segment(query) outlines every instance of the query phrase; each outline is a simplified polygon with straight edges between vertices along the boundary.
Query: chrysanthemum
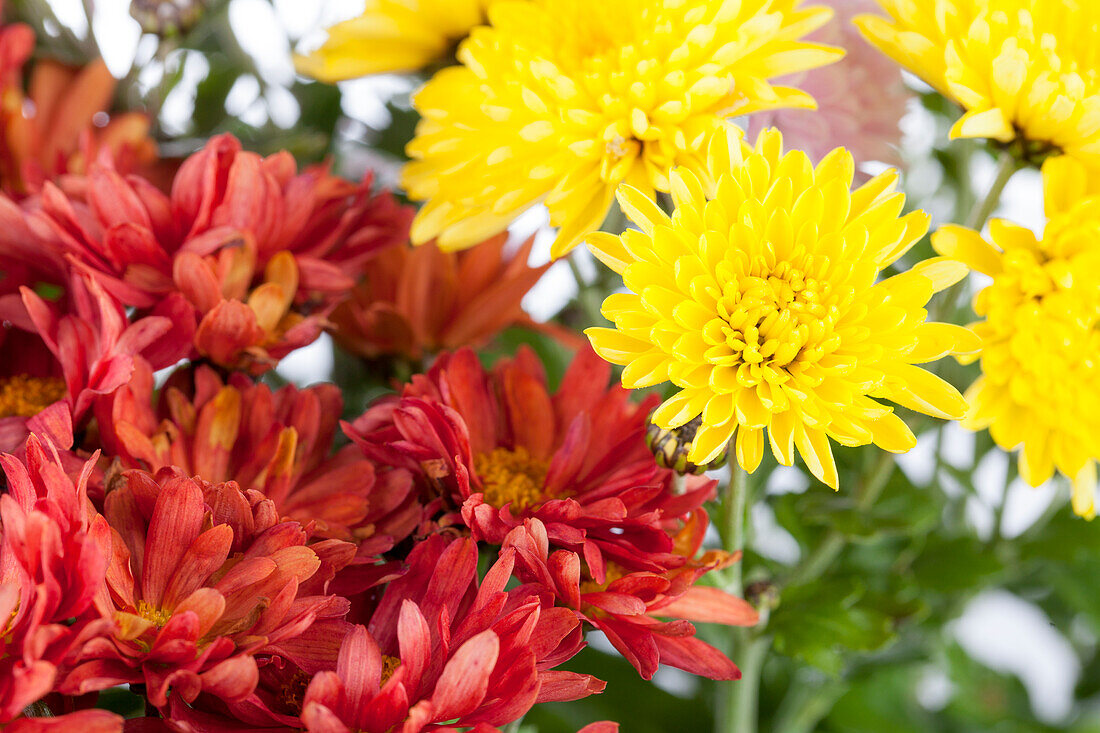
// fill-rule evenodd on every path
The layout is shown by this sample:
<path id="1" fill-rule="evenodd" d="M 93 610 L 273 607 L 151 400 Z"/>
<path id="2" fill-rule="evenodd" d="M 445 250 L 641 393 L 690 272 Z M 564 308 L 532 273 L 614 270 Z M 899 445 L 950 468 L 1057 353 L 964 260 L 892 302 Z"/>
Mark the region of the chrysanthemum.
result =
<path id="1" fill-rule="evenodd" d="M 125 178 L 106 166 L 95 166 L 83 184 L 84 194 L 69 196 L 47 183 L 39 207 L 28 214 L 39 248 L 68 257 L 140 316 L 149 313 L 171 317 L 175 328 L 165 339 L 224 367 L 260 373 L 272 367 L 284 355 L 317 339 L 325 323 L 324 317 L 350 292 L 367 261 L 381 250 L 405 242 L 411 211 L 398 205 L 388 193 L 372 194 L 370 177 L 358 184 L 332 176 L 324 166 L 298 171 L 292 156 L 284 152 L 265 158 L 242 150 L 238 141 L 228 135 L 216 137 L 182 164 L 173 182 L 169 196 L 136 175 Z"/>
<path id="2" fill-rule="evenodd" d="M 505 228 L 518 214 L 542 200 L 549 206 L 552 224 L 560 228 L 552 253 L 560 257 L 603 221 L 617 185 L 626 180 L 643 191 L 669 191 L 668 170 L 675 165 L 701 170 L 706 138 L 729 117 L 772 108 L 814 105 L 811 97 L 795 89 L 770 85 L 770 78 L 827 64 L 842 56 L 842 51 L 799 40 L 831 18 L 826 7 L 799 8 L 800 0 L 679 0 L 606 0 L 597 4 L 583 0 L 515 0 L 493 4 L 488 15 L 493 26 L 476 28 L 458 52 L 464 66 L 441 70 L 413 99 L 423 118 L 407 151 L 414 160 L 405 168 L 404 185 L 413 198 L 426 201 L 413 226 L 413 242 L 422 243 L 437 237 L 443 249 L 464 249 Z"/>
<path id="3" fill-rule="evenodd" d="M 363 282 L 353 290 L 350 298 L 332 313 L 330 331 L 339 344 L 351 352 L 368 359 L 391 354 L 418 361 L 428 353 L 465 347 L 480 347 L 506 327 L 529 321 L 520 303 L 550 265 L 530 267 L 526 264 L 533 244 L 533 238 L 514 252 L 505 252 L 507 236 L 502 234 L 460 253 L 442 252 L 433 242 L 418 248 L 394 247 L 374 258 Z"/>
<path id="4" fill-rule="evenodd" d="M 336 671 L 318 673 L 306 690 L 301 720 L 308 731 L 360 730 L 380 733 L 396 729 L 413 732 L 501 725 L 521 718 L 534 703 L 573 700 L 602 691 L 604 683 L 588 675 L 553 670 L 583 648 L 580 621 L 565 608 L 543 607 L 537 595 L 524 588 L 506 590 L 515 562 L 513 551 L 504 552 L 478 583 L 478 545 L 470 538 L 449 542 L 437 534 L 418 544 L 410 555 L 408 573 L 390 584 L 366 627 L 358 627 L 344 640 Z"/>
<path id="5" fill-rule="evenodd" d="M 1090 2 L 1050 2 L 1046 0 L 878 0 L 890 17 L 864 15 L 855 21 L 872 44 L 964 108 L 965 113 L 952 128 L 952 137 L 989 138 L 1006 143 L 1020 138 L 1025 156 L 1057 151 L 1078 157 L 1092 167 L 1100 166 L 1100 46 L 1095 41 L 1100 5 Z"/>
<path id="6" fill-rule="evenodd" d="M 834 151 L 814 167 L 802 151 L 782 152 L 782 136 L 774 130 L 763 132 L 753 150 L 723 130 L 710 145 L 708 186 L 689 170 L 678 169 L 670 175 L 675 212 L 670 219 L 642 192 L 626 185 L 619 190 L 619 203 L 641 230 L 593 235 L 588 242 L 598 257 L 622 276 L 629 292 L 608 296 L 602 311 L 616 328 L 591 328 L 587 332 L 598 354 L 623 366 L 622 384 L 632 389 L 670 381 L 680 390 L 653 413 L 653 422 L 671 429 L 703 416 L 687 459 L 701 465 L 722 452 L 735 435 L 737 461 L 750 473 L 760 464 L 767 436 L 777 461 L 791 466 L 796 448 L 813 474 L 833 488 L 839 483 L 829 439 L 851 446 L 873 443 L 891 452 L 906 452 L 916 440 L 904 421 L 880 398 L 945 420 L 963 416 L 967 404 L 950 384 L 915 365 L 979 347 L 972 332 L 955 325 L 925 322 L 928 298 L 966 276 L 965 265 L 943 259 L 925 260 L 906 272 L 879 280 L 880 273 L 905 254 L 926 231 L 928 216 L 918 211 L 900 217 L 905 195 L 894 192 L 897 174 L 890 170 L 852 192 L 853 159 L 843 148 Z"/>
<path id="7" fill-rule="evenodd" d="M 379 465 L 405 466 L 419 476 L 427 497 L 438 496 L 443 524 L 464 523 L 478 540 L 499 545 L 511 529 L 522 525 L 525 518 L 537 517 L 544 523 L 553 545 L 581 552 L 601 582 L 607 561 L 633 562 L 655 571 L 683 560 L 674 554 L 672 536 L 686 517 L 714 494 L 715 481 L 692 476 L 683 495 L 671 492 L 672 471 L 658 468 L 645 442 L 646 418 L 656 399 L 635 405 L 621 386 L 611 385 L 611 368 L 586 348 L 576 356 L 557 391 L 551 394 L 541 365 L 531 351 L 522 348 L 515 359 L 502 360 L 488 372 L 471 349 L 441 356 L 428 374 L 414 377 L 401 396 L 375 406 L 344 431 Z"/>
<path id="8" fill-rule="evenodd" d="M 594 579 L 591 566 L 577 553 L 566 550 L 552 550 L 545 526 L 537 519 L 530 519 L 506 535 L 504 550 L 516 552 L 516 576 L 525 583 L 521 588 L 538 589 L 600 631 L 646 680 L 651 678 L 661 663 L 713 679 L 739 679 L 740 671 L 726 655 L 697 637 L 692 620 L 738 626 L 755 626 L 759 615 L 749 603 L 712 586 L 695 586 L 696 581 L 707 572 L 727 566 L 738 559 L 718 550 L 699 554 L 707 524 L 704 512 L 700 511 L 676 537 L 676 550 L 683 562 L 656 572 L 638 567 L 638 563 L 612 564 L 603 579 Z"/>
<path id="9" fill-rule="evenodd" d="M 328 29 L 328 39 L 323 46 L 307 55 L 295 58 L 300 73 L 325 81 L 332 82 L 381 73 L 415 72 L 445 59 L 472 28 L 485 22 L 486 7 L 499 0 L 368 0 L 361 16 L 337 24 Z"/>
<path id="10" fill-rule="evenodd" d="M 1047 224 L 1040 238 L 1028 229 L 1001 219 L 990 222 L 990 244 L 977 232 L 957 226 L 945 226 L 933 235 L 933 244 L 940 253 L 960 260 L 993 280 L 974 297 L 973 308 L 983 320 L 972 326 L 982 341 L 981 376 L 966 393 L 971 407 L 962 425 L 975 430 L 988 428 L 995 442 L 1007 451 L 1020 447 L 1019 472 L 1026 481 L 1036 486 L 1050 478 L 1056 468 L 1074 481 L 1073 504 L 1076 513 L 1090 517 L 1095 515 L 1096 462 L 1100 457 L 1100 297 L 1100 197 L 1088 189 L 1085 167 L 1077 161 L 1063 157 L 1048 160 L 1043 168 Z"/>
<path id="11" fill-rule="evenodd" d="M 836 147 L 845 147 L 852 153 L 858 166 L 871 160 L 897 166 L 901 161 L 898 149 L 901 142 L 900 122 L 912 96 L 904 84 L 901 71 L 893 62 L 868 45 L 851 22 L 852 16 L 875 9 L 875 0 L 823 0 L 836 10 L 837 18 L 810 36 L 811 40 L 845 48 L 846 56 L 841 62 L 808 71 L 780 81 L 797 86 L 813 96 L 819 107 L 815 110 L 793 108 L 773 111 L 751 116 L 747 130 L 749 138 L 754 138 L 764 129 L 775 126 L 782 132 L 788 147 L 804 150 L 812 159 L 819 159 Z"/>
<path id="12" fill-rule="evenodd" d="M 172 693 L 191 703 L 201 692 L 232 702 L 246 699 L 258 682 L 257 656 L 287 655 L 283 642 L 307 633 L 318 618 L 338 618 L 349 610 L 346 599 L 324 594 L 324 584 L 354 556 L 354 546 L 332 540 L 306 547 L 307 534 L 297 522 L 281 522 L 272 503 L 257 492 L 243 492 L 234 484 L 209 484 L 185 477 L 178 470 L 166 469 L 153 476 L 141 471 L 127 471 L 106 499 L 105 514 L 113 529 L 106 588 L 95 598 L 98 613 L 113 624 L 113 634 L 84 645 L 81 664 L 70 672 L 60 689 L 65 694 L 80 694 L 125 683 L 147 684 L 149 701 L 164 710 Z"/>
<path id="13" fill-rule="evenodd" d="M 87 482 L 96 458 L 88 461 L 75 482 L 66 476 L 55 447 L 33 435 L 28 439 L 25 461 L 5 454 L 0 459 L 7 481 L 5 494 L 0 495 L 0 726 L 8 730 L 87 730 L 96 733 L 121 733 L 122 719 L 106 711 L 87 711 L 52 720 L 56 728 L 31 719 L 20 718 L 24 710 L 54 690 L 64 667 L 87 639 L 107 630 L 88 611 L 103 584 L 108 564 L 111 531 L 105 519 L 93 510 L 87 498 Z"/>
<path id="14" fill-rule="evenodd" d="M 407 472 L 399 470 L 377 475 L 373 465 L 352 445 L 330 456 L 332 443 L 343 404 L 338 388 L 328 383 L 299 390 L 291 384 L 276 391 L 237 372 L 224 382 L 209 366 L 177 372 L 161 391 L 158 408 L 153 405 L 154 380 L 147 364 L 140 364 L 130 383 L 97 406 L 101 439 L 108 452 L 119 457 L 124 467 L 157 471 L 170 465 L 211 482 L 235 481 L 245 489 L 256 489 L 273 502 L 281 515 L 310 526 L 315 536 L 350 539 L 394 532 L 399 540 L 411 531 L 419 516 L 398 520 L 398 526 L 386 521 L 389 509 L 403 504 L 413 485 Z"/>
<path id="15" fill-rule="evenodd" d="M 78 274 L 70 282 L 71 312 L 62 312 L 55 304 L 47 302 L 27 287 L 22 287 L 20 300 L 0 303 L 0 313 L 17 319 L 16 323 L 27 329 L 20 337 L 22 354 L 13 360 L 14 371 L 7 364 L 0 372 L 0 442 L 0 450 L 15 451 L 26 438 L 32 419 L 54 404 L 63 403 L 69 414 L 70 427 L 81 428 L 96 399 L 124 386 L 133 374 L 135 360 L 141 353 L 153 360 L 155 368 L 164 368 L 179 359 L 183 354 L 166 352 L 158 348 L 158 340 L 171 329 L 171 322 L 165 317 L 149 316 L 130 322 L 122 305 L 93 280 Z M 7 344 L 6 352 L 17 350 L 17 344 Z"/>

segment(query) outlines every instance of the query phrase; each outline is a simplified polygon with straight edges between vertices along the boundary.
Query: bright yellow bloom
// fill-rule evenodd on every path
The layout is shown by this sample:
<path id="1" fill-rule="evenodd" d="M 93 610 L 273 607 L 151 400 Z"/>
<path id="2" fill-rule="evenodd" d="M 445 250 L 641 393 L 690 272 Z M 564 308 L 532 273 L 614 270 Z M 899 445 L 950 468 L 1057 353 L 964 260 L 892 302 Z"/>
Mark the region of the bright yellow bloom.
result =
<path id="1" fill-rule="evenodd" d="M 1100 166 L 1100 45 L 1095 41 L 1100 30 L 1100 4 L 1092 0 L 878 0 L 892 19 L 866 15 L 855 20 L 869 41 L 900 64 L 961 105 L 966 112 L 952 129 L 952 137 L 991 138 L 1005 143 L 1022 138 L 1021 152 L 1029 156 L 1057 150 L 1078 157 L 1091 166 Z"/>
<path id="2" fill-rule="evenodd" d="M 843 51 L 798 40 L 829 20 L 833 11 L 823 7 L 799 8 L 800 0 L 558 0 L 502 1 L 490 8 L 491 27 L 476 28 L 458 52 L 464 66 L 443 69 L 413 98 L 423 118 L 407 151 L 414 160 L 405 168 L 404 183 L 412 198 L 426 201 L 413 226 L 413 240 L 420 244 L 437 237 L 443 249 L 466 248 L 504 229 L 520 213 L 542 200 L 549 206 L 552 224 L 561 228 L 552 253 L 559 257 L 603 222 L 618 183 L 626 181 L 644 191 L 668 191 L 668 170 L 675 165 L 701 169 L 705 140 L 730 116 L 779 107 L 813 107 L 813 98 L 795 89 L 771 86 L 769 78 L 835 62 Z"/>
<path id="3" fill-rule="evenodd" d="M 328 29 L 329 38 L 322 47 L 308 55 L 295 58 L 298 70 L 303 74 L 328 82 L 332 82 L 381 73 L 415 72 L 443 59 L 476 26 L 485 22 L 485 10 L 494 0 L 367 0 L 366 8 L 359 17 L 340 23 Z"/>
<path id="4" fill-rule="evenodd" d="M 1073 507 L 1077 513 L 1091 518 L 1095 513 L 1096 461 L 1100 456 L 1100 198 L 1089 188 L 1085 169 L 1081 163 L 1065 157 L 1049 159 L 1043 168 L 1047 222 L 1041 240 L 1030 230 L 999 219 L 990 225 L 991 246 L 977 232 L 957 226 L 942 227 L 932 238 L 937 252 L 960 260 L 994 280 L 974 297 L 973 310 L 985 319 L 972 327 L 982 340 L 981 376 L 967 391 L 971 408 L 962 425 L 976 431 L 988 427 L 995 442 L 1007 451 L 1020 447 L 1019 469 L 1022 478 L 1036 486 L 1050 478 L 1056 468 L 1074 481 Z"/>
<path id="5" fill-rule="evenodd" d="M 966 276 L 965 265 L 943 258 L 922 261 L 906 272 L 877 281 L 880 272 L 903 256 L 927 231 L 928 216 L 920 210 L 900 217 L 905 195 L 895 192 L 897 174 L 892 169 L 852 192 L 854 162 L 847 150 L 835 149 L 815 167 L 801 150 L 783 153 L 781 135 L 772 129 L 761 133 L 754 149 L 720 132 L 709 148 L 709 184 L 682 167 L 670 175 L 675 212 L 670 220 L 645 193 L 626 185 L 618 190 L 619 203 L 641 230 L 628 230 L 620 237 L 602 233 L 590 235 L 588 244 L 603 262 L 622 275 L 629 293 L 613 294 L 603 303 L 603 313 L 617 328 L 591 328 L 586 332 L 600 356 L 625 367 L 621 382 L 630 389 L 670 381 L 681 390 L 654 411 L 652 422 L 671 429 L 703 415 L 688 460 L 701 465 L 720 453 L 734 435 L 737 460 L 746 471 L 755 471 L 763 455 L 765 432 L 778 462 L 791 466 L 796 448 L 813 474 L 836 489 L 838 478 L 829 438 L 849 447 L 873 443 L 889 452 L 906 452 L 916 444 L 913 432 L 882 399 L 946 420 L 961 417 L 967 409 L 963 398 L 951 385 L 916 365 L 950 354 L 972 352 L 979 345 L 974 333 L 960 326 L 925 322 L 928 298 Z"/>

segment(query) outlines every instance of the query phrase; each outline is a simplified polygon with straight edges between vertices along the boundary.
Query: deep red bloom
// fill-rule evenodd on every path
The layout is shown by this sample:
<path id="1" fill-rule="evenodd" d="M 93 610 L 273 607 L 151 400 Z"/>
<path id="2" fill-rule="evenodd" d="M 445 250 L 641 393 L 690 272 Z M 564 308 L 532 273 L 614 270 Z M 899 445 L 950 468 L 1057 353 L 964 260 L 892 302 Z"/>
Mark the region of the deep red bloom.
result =
<path id="1" fill-rule="evenodd" d="M 460 519 L 478 540 L 498 544 L 528 517 L 540 518 L 553 545 L 579 552 L 600 582 L 607 560 L 659 572 L 684 561 L 673 550 L 671 535 L 691 513 L 714 494 L 715 481 L 690 476 L 686 493 L 678 495 L 671 490 L 672 472 L 658 467 L 644 442 L 646 417 L 656 400 L 633 404 L 626 389 L 610 385 L 611 367 L 586 348 L 577 354 L 557 392 L 550 394 L 541 364 L 528 348 L 487 372 L 471 349 L 440 357 L 427 375 L 415 376 L 399 398 L 389 399 L 374 407 L 345 430 L 370 458 L 381 464 L 404 466 L 417 473 L 425 484 L 435 487 L 460 511 Z"/>
<path id="2" fill-rule="evenodd" d="M 87 638 L 103 631 L 103 626 L 85 614 L 104 582 L 110 531 L 104 518 L 95 513 L 86 497 L 87 480 L 95 459 L 88 461 L 75 484 L 66 474 L 56 451 L 44 446 L 36 435 L 27 440 L 25 463 L 8 454 L 0 457 L 8 482 L 8 492 L 0 497 L 0 618 L 5 626 L 0 631 L 0 727 L 18 718 L 27 707 L 54 690 L 60 671 Z M 24 720 L 12 725 L 9 730 L 47 730 L 47 722 L 87 725 L 95 731 L 121 731 L 121 719 L 103 710 L 43 721 Z"/>
<path id="3" fill-rule="evenodd" d="M 314 535 L 361 541 L 386 536 L 391 528 L 400 539 L 409 533 L 420 517 L 408 512 L 403 515 L 393 512 L 413 489 L 410 474 L 400 468 L 376 474 L 374 466 L 353 445 L 329 455 L 343 403 L 338 387 L 328 383 L 300 389 L 290 385 L 275 391 L 237 372 L 224 380 L 210 367 L 178 371 L 160 392 L 159 407 L 153 408 L 154 378 L 147 365 L 140 364 L 132 381 L 109 399 L 98 402 L 96 412 L 104 447 L 127 467 L 155 471 L 170 465 L 211 482 L 235 481 L 244 488 L 257 490 L 274 503 L 280 515 L 310 525 Z M 372 554 L 389 546 L 372 548 Z"/>
<path id="4" fill-rule="evenodd" d="M 433 536 L 418 544 L 410 556 L 408 574 L 390 584 L 367 628 L 358 627 L 344 641 L 336 671 L 319 673 L 307 688 L 301 718 L 307 730 L 325 733 L 354 730 L 385 733 L 399 726 L 404 733 L 476 727 L 480 731 L 518 719 L 536 702 L 571 700 L 601 691 L 604 684 L 588 676 L 551 670 L 578 652 L 583 644 L 577 618 L 564 609 L 544 608 L 536 596 L 504 590 L 513 568 L 512 552 L 506 552 L 477 584 L 477 545 L 468 538 L 449 543 L 441 536 Z"/>
<path id="5" fill-rule="evenodd" d="M 551 552 L 546 529 L 538 519 L 530 519 L 508 534 L 503 546 L 516 552 L 516 575 L 530 587 L 553 596 L 561 605 L 576 610 L 579 616 L 600 630 L 646 680 L 651 678 L 661 663 L 714 679 L 739 679 L 740 671 L 723 653 L 695 637 L 695 627 L 689 621 L 710 622 L 749 627 L 758 622 L 758 613 L 745 601 L 714 588 L 693 585 L 701 575 L 736 560 L 720 552 L 708 552 L 697 558 L 706 522 L 700 510 L 696 524 L 690 523 L 679 538 L 686 563 L 660 573 L 632 570 L 617 565 L 609 566 L 606 580 L 596 581 L 577 553 L 561 550 Z"/>
<path id="6" fill-rule="evenodd" d="M 351 561 L 355 547 L 335 540 L 306 547 L 307 534 L 297 522 L 280 522 L 273 504 L 256 492 L 243 492 L 234 484 L 202 484 L 170 469 L 153 476 L 141 471 L 128 471 L 107 495 L 105 513 L 114 531 L 106 586 L 95 601 L 100 615 L 114 624 L 112 637 L 93 640 L 83 647 L 82 663 L 69 674 L 60 690 L 66 694 L 80 694 L 124 683 L 145 683 L 149 700 L 159 707 L 167 706 L 170 689 L 188 703 L 202 692 L 233 702 L 250 696 L 258 681 L 257 659 L 278 655 L 308 667 L 308 660 L 295 660 L 293 640 L 308 632 L 318 619 L 339 619 L 347 610 L 347 600 L 325 594 L 325 586 L 339 568 Z"/>
<path id="7" fill-rule="evenodd" d="M 171 321 L 161 317 L 146 317 L 130 323 L 122 306 L 104 291 L 99 284 L 83 275 L 76 275 L 72 279 L 67 299 L 69 311 L 63 313 L 27 287 L 21 288 L 21 303 L 6 302 L 14 309 L 2 315 L 35 330 L 43 348 L 34 349 L 35 361 L 22 361 L 19 368 L 27 371 L 0 377 L 0 449 L 15 450 L 28 435 L 28 420 L 55 402 L 65 402 L 73 426 L 80 426 L 98 396 L 110 393 L 130 381 L 137 355 L 144 354 L 155 361 L 158 368 L 177 359 L 179 354 L 163 353 L 157 346 L 157 340 L 171 329 Z"/>
<path id="8" fill-rule="evenodd" d="M 388 193 L 372 195 L 370 177 L 358 185 L 331 175 L 325 167 L 312 167 L 298 174 L 292 155 L 285 152 L 266 158 L 241 150 L 238 140 L 223 134 L 182 164 L 167 196 L 143 178 L 121 176 L 107 166 L 93 166 L 81 196 L 69 197 L 52 184 L 44 186 L 40 208 L 29 215 L 43 247 L 69 256 L 123 302 L 143 313 L 171 316 L 176 326 L 171 339 L 224 366 L 260 374 L 289 352 L 314 340 L 325 325 L 325 317 L 353 286 L 368 260 L 383 249 L 405 242 L 412 210 L 399 206 Z"/>

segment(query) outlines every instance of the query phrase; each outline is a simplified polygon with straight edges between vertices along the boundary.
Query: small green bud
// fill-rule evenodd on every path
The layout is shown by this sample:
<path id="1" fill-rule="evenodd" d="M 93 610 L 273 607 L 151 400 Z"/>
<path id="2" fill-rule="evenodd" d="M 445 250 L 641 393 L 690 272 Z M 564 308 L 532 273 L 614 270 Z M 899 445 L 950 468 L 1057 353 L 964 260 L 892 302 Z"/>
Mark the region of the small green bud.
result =
<path id="1" fill-rule="evenodd" d="M 702 421 L 700 416 L 677 428 L 667 429 L 658 426 L 651 421 L 647 421 L 646 442 L 659 466 L 673 470 L 682 475 L 690 474 L 697 475 L 724 466 L 728 459 L 728 447 L 714 460 L 707 464 L 700 466 L 690 462 L 687 458 L 692 443 Z"/>

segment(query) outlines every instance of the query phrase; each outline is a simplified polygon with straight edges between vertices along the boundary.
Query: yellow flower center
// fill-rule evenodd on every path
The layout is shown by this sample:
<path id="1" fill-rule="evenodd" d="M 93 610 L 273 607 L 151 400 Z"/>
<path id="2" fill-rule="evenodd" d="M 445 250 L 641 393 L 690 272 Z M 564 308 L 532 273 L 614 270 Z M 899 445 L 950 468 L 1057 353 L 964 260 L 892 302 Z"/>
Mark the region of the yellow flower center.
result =
<path id="1" fill-rule="evenodd" d="M 838 346 L 841 340 L 832 333 L 837 314 L 830 306 L 831 284 L 819 280 L 787 262 L 779 262 L 772 268 L 760 257 L 741 276 L 732 271 L 721 279 L 726 283 L 718 304 L 718 318 L 712 320 L 704 329 L 704 338 L 710 347 L 706 355 L 713 365 L 737 368 L 736 379 L 744 386 L 766 382 L 781 384 L 788 380 L 787 370 L 796 362 L 813 363 Z"/>
<path id="2" fill-rule="evenodd" d="M 19 612 L 20 607 L 20 603 L 17 602 L 5 623 L 2 633 L 0 633 L 0 641 L 6 643 L 10 641 L 9 636 L 14 629 L 15 622 Z"/>
<path id="3" fill-rule="evenodd" d="M 588 569 L 585 569 L 585 574 L 589 579 L 581 582 L 580 587 L 581 594 L 607 591 L 608 585 L 621 578 L 626 574 L 626 570 L 616 563 L 609 561 L 606 566 L 605 573 L 606 577 L 604 583 L 598 583 L 590 577 Z"/>
<path id="4" fill-rule="evenodd" d="M 493 449 L 490 453 L 477 455 L 474 460 L 474 470 L 479 479 L 485 502 L 500 509 L 510 503 L 513 511 L 522 511 L 542 503 L 546 498 L 543 490 L 544 482 L 549 466 L 549 462 L 533 458 L 525 448 L 519 447 L 514 450 L 499 448 Z"/>
<path id="5" fill-rule="evenodd" d="M 155 608 L 144 600 L 138 601 L 137 608 L 138 615 L 151 622 L 159 628 L 165 626 L 171 617 L 171 612 Z"/>
<path id="6" fill-rule="evenodd" d="M 63 379 L 51 377 L 41 378 L 24 375 L 16 375 L 11 377 L 0 378 L 0 417 L 31 417 L 55 402 L 65 397 L 66 387 Z"/>
<path id="7" fill-rule="evenodd" d="M 379 686 L 384 686 L 391 678 L 401 664 L 401 659 L 386 655 L 382 655 L 382 660 L 383 664 Z"/>

